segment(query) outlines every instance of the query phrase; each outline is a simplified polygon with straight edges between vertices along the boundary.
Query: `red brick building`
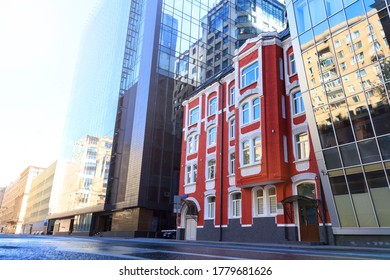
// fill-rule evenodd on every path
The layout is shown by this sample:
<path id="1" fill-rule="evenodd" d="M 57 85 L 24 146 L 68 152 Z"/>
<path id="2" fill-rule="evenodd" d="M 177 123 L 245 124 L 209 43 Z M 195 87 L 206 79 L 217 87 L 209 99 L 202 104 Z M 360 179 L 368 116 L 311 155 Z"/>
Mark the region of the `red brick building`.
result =
<path id="1" fill-rule="evenodd" d="M 180 187 L 179 194 L 182 199 L 178 227 L 180 239 L 187 239 L 256 242 L 319 241 L 328 243 L 331 236 L 328 217 L 322 196 L 315 156 L 311 145 L 304 107 L 297 77 L 293 52 L 288 33 L 284 34 L 266 33 L 249 40 L 236 52 L 233 67 L 215 78 L 197 90 L 183 103 L 184 109 Z"/>

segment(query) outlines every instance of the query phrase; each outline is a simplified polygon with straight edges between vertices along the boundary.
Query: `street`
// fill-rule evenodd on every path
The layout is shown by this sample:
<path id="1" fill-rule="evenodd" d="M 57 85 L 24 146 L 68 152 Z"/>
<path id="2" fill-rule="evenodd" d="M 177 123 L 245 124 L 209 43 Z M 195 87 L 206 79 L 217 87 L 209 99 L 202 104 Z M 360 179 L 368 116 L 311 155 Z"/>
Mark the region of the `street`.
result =
<path id="1" fill-rule="evenodd" d="M 355 260 L 359 259 L 368 260 L 390 260 L 390 249 L 378 249 L 311 245 L 313 246 L 263 244 L 245 244 L 210 242 L 203 242 L 139 238 L 135 239 L 68 236 L 64 237 L 56 236 L 20 235 L 9 235 L 1 234 L 0 239 L 0 260 Z"/>

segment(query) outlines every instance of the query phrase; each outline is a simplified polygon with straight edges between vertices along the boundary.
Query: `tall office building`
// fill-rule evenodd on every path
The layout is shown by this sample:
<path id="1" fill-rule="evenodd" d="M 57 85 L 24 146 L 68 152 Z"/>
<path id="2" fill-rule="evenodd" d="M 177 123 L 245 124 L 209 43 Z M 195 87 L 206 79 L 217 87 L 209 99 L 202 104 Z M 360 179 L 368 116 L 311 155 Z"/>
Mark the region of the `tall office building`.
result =
<path id="1" fill-rule="evenodd" d="M 53 185 L 49 208 L 49 217 L 48 231 L 54 234 L 90 234 L 93 213 L 104 211 L 104 206 L 111 152 L 118 98 L 121 71 L 127 27 L 128 14 L 130 5 L 130 1 L 103 1 L 99 2 L 92 12 L 88 21 L 84 27 L 84 34 L 80 46 L 73 84 L 68 107 L 68 113 L 63 135 L 63 142 L 56 168 L 56 179 Z"/>
<path id="2" fill-rule="evenodd" d="M 336 244 L 348 244 L 389 246 L 390 236 L 390 122 L 389 92 L 390 88 L 390 52 L 389 45 L 390 41 L 389 1 L 381 0 L 345 0 L 341 1 L 319 0 L 290 0 L 287 4 L 287 12 L 295 53 L 290 55 L 290 65 L 296 63 L 309 124 L 324 190 L 330 213 Z"/>

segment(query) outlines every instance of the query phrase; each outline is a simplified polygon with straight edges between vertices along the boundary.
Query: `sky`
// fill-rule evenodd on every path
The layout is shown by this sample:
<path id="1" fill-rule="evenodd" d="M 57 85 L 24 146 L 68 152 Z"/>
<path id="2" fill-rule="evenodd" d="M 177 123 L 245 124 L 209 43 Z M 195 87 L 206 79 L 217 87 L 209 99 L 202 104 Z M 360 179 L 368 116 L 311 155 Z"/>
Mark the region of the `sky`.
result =
<path id="1" fill-rule="evenodd" d="M 88 20 L 97 9 L 101 0 L 0 0 L 0 156 L 0 188 L 7 186 L 10 182 L 15 181 L 23 170 L 30 165 L 47 167 L 57 159 L 59 152 L 64 123 L 67 110 L 67 104 L 72 85 L 72 81 L 81 37 Z"/>

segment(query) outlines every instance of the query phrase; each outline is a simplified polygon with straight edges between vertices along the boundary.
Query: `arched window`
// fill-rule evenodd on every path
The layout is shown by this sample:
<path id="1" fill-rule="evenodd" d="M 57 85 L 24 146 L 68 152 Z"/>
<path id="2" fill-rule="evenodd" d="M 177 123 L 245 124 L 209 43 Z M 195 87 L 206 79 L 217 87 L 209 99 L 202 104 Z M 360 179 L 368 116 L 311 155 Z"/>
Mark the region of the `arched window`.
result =
<path id="1" fill-rule="evenodd" d="M 259 98 L 255 98 L 252 102 L 253 114 L 253 120 L 257 120 L 260 119 L 260 100 Z"/>
<path id="2" fill-rule="evenodd" d="M 215 196 L 208 196 L 207 198 L 206 196 L 205 219 L 214 219 L 215 215 Z"/>
<path id="3" fill-rule="evenodd" d="M 256 191 L 255 204 L 255 214 L 256 216 L 263 215 L 264 213 L 264 191 L 263 189 L 259 189 Z"/>
<path id="4" fill-rule="evenodd" d="M 216 113 L 217 107 L 217 98 L 215 97 L 209 100 L 208 110 L 209 108 L 208 112 L 208 116 L 214 115 Z"/>
<path id="5" fill-rule="evenodd" d="M 231 202 L 230 205 L 231 206 L 230 213 L 231 218 L 237 218 L 241 217 L 241 193 L 237 192 L 235 192 L 230 195 Z"/>
<path id="6" fill-rule="evenodd" d="M 249 123 L 249 105 L 248 103 L 244 103 L 242 106 L 242 124 L 246 124 Z"/>
<path id="7" fill-rule="evenodd" d="M 275 187 L 271 187 L 269 188 L 268 189 L 268 206 L 269 214 L 276 214 L 277 212 L 276 194 L 276 191 Z"/>

